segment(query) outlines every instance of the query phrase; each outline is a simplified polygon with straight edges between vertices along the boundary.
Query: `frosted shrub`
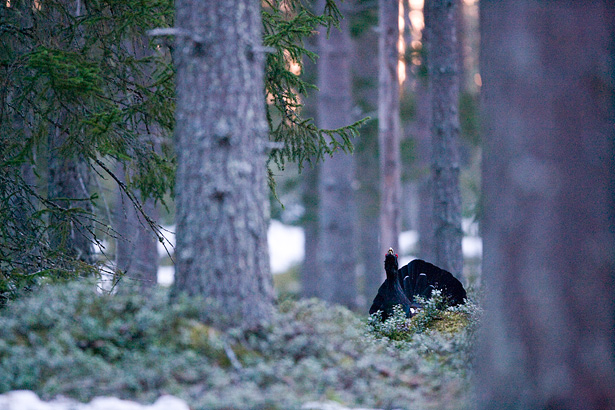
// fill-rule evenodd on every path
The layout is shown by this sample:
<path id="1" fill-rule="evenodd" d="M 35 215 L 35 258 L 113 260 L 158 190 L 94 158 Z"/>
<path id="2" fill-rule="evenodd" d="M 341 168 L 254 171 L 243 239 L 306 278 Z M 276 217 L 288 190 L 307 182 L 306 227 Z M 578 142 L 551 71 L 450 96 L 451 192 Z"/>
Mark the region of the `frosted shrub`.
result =
<path id="1" fill-rule="evenodd" d="M 364 319 L 344 308 L 313 299 L 280 303 L 271 323 L 256 330 L 233 329 L 222 333 L 199 314 L 198 304 L 211 302 L 197 299 L 184 299 L 170 304 L 165 290 L 142 296 L 137 289 L 125 289 L 115 295 L 99 295 L 90 283 L 72 283 L 64 285 L 46 286 L 28 296 L 22 297 L 0 310 L 0 394 L 10 390 L 25 389 L 33 390 L 45 400 L 60 394 L 87 402 L 96 396 L 109 395 L 149 403 L 164 394 L 171 394 L 186 400 L 192 409 L 300 409 L 305 402 L 332 400 L 351 407 L 414 409 L 449 408 L 451 403 L 464 404 L 468 387 L 467 375 L 470 341 L 459 333 L 416 333 L 399 308 L 385 324 L 371 318 L 367 328 Z"/>
<path id="2" fill-rule="evenodd" d="M 421 297 L 415 297 L 415 300 L 423 307 L 412 319 L 412 330 L 416 333 L 421 333 L 427 330 L 430 325 L 435 321 L 441 319 L 442 310 L 447 307 L 444 301 L 441 290 L 437 289 L 432 291 L 431 297 L 426 300 Z"/>
<path id="3" fill-rule="evenodd" d="M 407 319 L 403 308 L 400 304 L 393 307 L 393 314 L 388 317 L 385 321 L 382 321 L 382 312 L 378 311 L 370 316 L 368 319 L 368 327 L 376 334 L 397 341 L 410 340 L 412 335 L 410 319 Z"/>
<path id="4" fill-rule="evenodd" d="M 397 341 L 410 341 L 414 333 L 421 333 L 427 330 L 434 321 L 441 319 L 442 311 L 446 306 L 440 290 L 433 290 L 431 298 L 426 300 L 420 297 L 416 297 L 416 301 L 423 307 L 410 319 L 406 318 L 405 313 L 401 305 L 394 306 L 393 310 L 393 314 L 384 321 L 382 321 L 382 312 L 379 311 L 371 315 L 368 319 L 368 327 L 374 334 Z"/>

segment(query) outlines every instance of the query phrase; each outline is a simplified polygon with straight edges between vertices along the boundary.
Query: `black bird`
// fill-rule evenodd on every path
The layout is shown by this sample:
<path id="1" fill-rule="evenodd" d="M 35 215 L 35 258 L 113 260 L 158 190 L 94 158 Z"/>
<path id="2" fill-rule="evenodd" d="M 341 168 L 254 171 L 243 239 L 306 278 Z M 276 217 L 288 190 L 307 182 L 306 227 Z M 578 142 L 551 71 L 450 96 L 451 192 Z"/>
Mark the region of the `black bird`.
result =
<path id="1" fill-rule="evenodd" d="M 396 305 L 401 305 L 407 317 L 411 317 L 411 309 L 412 305 L 402 288 L 398 276 L 398 255 L 394 253 L 391 247 L 385 256 L 384 265 L 386 276 L 385 282 L 381 285 L 369 311 L 370 315 L 378 311 L 382 311 L 382 319 L 383 321 L 393 314 L 393 307 Z"/>
<path id="2" fill-rule="evenodd" d="M 434 288 L 442 291 L 442 295 L 448 305 L 453 306 L 463 304 L 466 297 L 466 292 L 461 282 L 457 279 L 449 272 L 423 260 L 416 259 L 398 270 L 398 281 L 402 288 L 408 300 L 412 303 L 416 294 L 428 300 Z"/>

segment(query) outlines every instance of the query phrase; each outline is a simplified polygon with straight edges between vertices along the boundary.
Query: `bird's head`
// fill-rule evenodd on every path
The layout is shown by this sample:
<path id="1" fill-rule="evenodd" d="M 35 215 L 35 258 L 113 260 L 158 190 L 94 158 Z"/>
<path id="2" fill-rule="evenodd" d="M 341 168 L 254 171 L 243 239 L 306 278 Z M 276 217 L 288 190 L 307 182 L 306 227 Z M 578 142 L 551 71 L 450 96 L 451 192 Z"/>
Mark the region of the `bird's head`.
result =
<path id="1" fill-rule="evenodd" d="M 394 253 L 393 249 L 389 248 L 388 252 L 385 255 L 384 266 L 388 279 L 389 277 L 392 279 L 396 277 L 398 270 L 398 255 Z"/>

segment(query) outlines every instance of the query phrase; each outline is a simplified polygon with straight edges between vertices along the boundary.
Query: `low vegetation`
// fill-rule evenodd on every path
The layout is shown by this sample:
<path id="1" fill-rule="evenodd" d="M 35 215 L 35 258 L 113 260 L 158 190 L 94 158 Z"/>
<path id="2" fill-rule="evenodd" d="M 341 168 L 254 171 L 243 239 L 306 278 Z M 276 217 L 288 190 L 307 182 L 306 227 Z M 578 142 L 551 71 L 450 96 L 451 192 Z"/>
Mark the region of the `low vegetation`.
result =
<path id="1" fill-rule="evenodd" d="M 29 388 L 46 400 L 60 394 L 86 401 L 107 394 L 149 403 L 165 392 L 183 398 L 195 409 L 299 409 L 304 402 L 332 400 L 351 407 L 422 409 L 464 408 L 468 398 L 472 343 L 479 311 L 473 302 L 456 308 L 440 309 L 437 296 L 427 302 L 423 311 L 408 321 L 399 313 L 382 323 L 375 317 L 367 319 L 339 306 L 332 306 L 318 300 L 284 301 L 279 304 L 271 324 L 256 330 L 235 329 L 224 333 L 209 325 L 209 318 L 200 316 L 198 306 L 209 301 L 187 298 L 170 305 L 164 288 L 144 296 L 135 289 L 123 289 L 115 295 L 101 294 L 90 281 L 60 285 L 50 285 L 12 302 L 0 311 L 0 392 Z"/>

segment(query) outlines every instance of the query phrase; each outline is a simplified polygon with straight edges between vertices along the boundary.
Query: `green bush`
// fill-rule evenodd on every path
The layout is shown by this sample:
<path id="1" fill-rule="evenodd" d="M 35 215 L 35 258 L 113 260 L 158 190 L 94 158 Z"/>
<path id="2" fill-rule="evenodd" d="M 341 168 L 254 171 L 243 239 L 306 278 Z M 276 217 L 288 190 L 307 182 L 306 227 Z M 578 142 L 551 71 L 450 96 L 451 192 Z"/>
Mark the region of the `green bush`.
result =
<path id="1" fill-rule="evenodd" d="M 237 328 L 223 333 L 210 325 L 206 318 L 199 317 L 197 306 L 208 301 L 197 299 L 183 299 L 171 304 L 164 289 L 144 296 L 136 289 L 124 289 L 116 295 L 100 294 L 91 282 L 45 286 L 37 292 L 19 298 L 0 311 L 0 393 L 17 389 L 30 389 L 46 399 L 60 394 L 87 401 L 100 394 L 148 402 L 165 393 L 183 398 L 195 409 L 298 409 L 305 401 L 332 400 L 351 406 L 410 409 L 461 408 L 467 399 L 471 338 L 466 327 L 456 333 L 429 331 L 395 342 L 373 331 L 362 318 L 344 308 L 315 300 L 287 301 L 281 303 L 271 323 L 257 330 L 245 331 Z"/>

